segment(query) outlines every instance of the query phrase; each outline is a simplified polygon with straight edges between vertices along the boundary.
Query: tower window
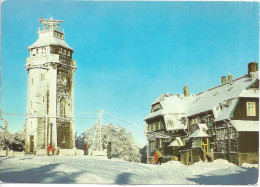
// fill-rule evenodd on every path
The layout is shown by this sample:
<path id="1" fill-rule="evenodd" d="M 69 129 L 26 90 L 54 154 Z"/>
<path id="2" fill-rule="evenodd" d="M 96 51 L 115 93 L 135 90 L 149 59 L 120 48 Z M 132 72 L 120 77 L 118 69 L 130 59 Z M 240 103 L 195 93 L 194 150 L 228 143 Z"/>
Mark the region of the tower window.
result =
<path id="1" fill-rule="evenodd" d="M 62 98 L 60 102 L 60 113 L 61 117 L 66 117 L 66 102 L 65 98 Z"/>
<path id="2" fill-rule="evenodd" d="M 33 78 L 31 80 L 32 82 L 32 86 L 33 84 Z"/>
<path id="3" fill-rule="evenodd" d="M 31 102 L 31 110 L 32 108 L 32 100 Z"/>
<path id="4" fill-rule="evenodd" d="M 42 81 L 46 79 L 45 78 L 44 74 L 41 74 L 41 79 Z"/>
<path id="5" fill-rule="evenodd" d="M 43 103 L 44 101 L 44 95 L 43 97 Z"/>

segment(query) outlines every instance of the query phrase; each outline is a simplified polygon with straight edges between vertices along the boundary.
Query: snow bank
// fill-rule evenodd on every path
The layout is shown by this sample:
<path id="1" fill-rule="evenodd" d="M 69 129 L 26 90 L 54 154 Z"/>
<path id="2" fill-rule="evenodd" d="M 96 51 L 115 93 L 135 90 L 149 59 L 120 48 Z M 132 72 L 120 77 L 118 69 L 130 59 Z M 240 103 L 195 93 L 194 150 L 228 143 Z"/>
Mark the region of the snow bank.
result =
<path id="1" fill-rule="evenodd" d="M 66 156 L 34 156 L 14 157 L 8 158 L 4 157 L 0 157 L 1 166 L 0 169 L 0 180 L 4 182 L 10 183 L 70 183 L 105 184 L 253 184 L 257 183 L 258 175 L 258 169 L 241 167 L 235 165 L 224 160 L 216 160 L 213 162 L 199 162 L 189 166 L 184 165 L 177 161 L 172 161 L 158 165 L 146 164 L 130 162 L 115 158 L 109 159 L 102 156 L 86 156 L 82 155 L 78 156 Z"/>

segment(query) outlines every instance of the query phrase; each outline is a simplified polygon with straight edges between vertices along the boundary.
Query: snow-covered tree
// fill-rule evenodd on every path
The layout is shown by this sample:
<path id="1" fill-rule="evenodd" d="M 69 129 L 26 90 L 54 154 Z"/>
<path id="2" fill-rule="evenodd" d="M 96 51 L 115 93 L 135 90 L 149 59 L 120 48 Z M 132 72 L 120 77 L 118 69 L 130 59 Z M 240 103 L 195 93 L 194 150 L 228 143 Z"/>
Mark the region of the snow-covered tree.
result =
<path id="1" fill-rule="evenodd" d="M 107 148 L 108 141 L 109 142 L 111 142 L 111 148 L 112 146 L 111 152 L 111 156 L 114 157 L 123 159 L 127 161 L 138 162 L 140 162 L 141 158 L 140 157 L 139 150 L 134 141 L 134 137 L 131 133 L 127 133 L 125 128 L 124 126 L 116 127 L 111 123 L 108 125 L 103 125 L 102 128 L 102 136 L 103 148 Z M 91 143 L 91 138 L 93 135 L 93 128 L 90 128 L 86 130 L 85 135 L 85 142 L 88 142 L 88 146 L 90 146 L 92 142 Z"/>
<path id="2" fill-rule="evenodd" d="M 8 125 L 7 121 L 4 120 L 4 126 L 2 126 L 2 128 L 0 130 L 0 150 L 2 150 L 4 148 L 10 147 L 10 143 L 12 142 L 12 138 L 13 138 L 11 133 L 8 130 Z"/>
<path id="3" fill-rule="evenodd" d="M 1 122 L 5 123 L 3 124 L 5 125 L 1 125 L 0 132 L 0 150 L 8 148 L 13 150 L 16 151 L 20 151 L 24 150 L 25 141 L 25 137 L 24 132 L 22 132 L 10 133 L 8 129 L 8 123 L 5 119 L 1 118 Z"/>
<path id="4" fill-rule="evenodd" d="M 81 133 L 78 137 L 76 132 L 75 137 L 75 147 L 78 149 L 83 149 L 84 143 L 84 133 Z"/>
<path id="5" fill-rule="evenodd" d="M 17 132 L 11 135 L 12 139 L 11 137 L 10 148 L 10 149 L 16 151 L 22 151 L 24 150 L 25 142 L 25 135 L 23 131 L 19 132 Z"/>
<path id="6" fill-rule="evenodd" d="M 147 146 L 146 144 L 143 148 L 139 149 L 139 153 L 141 154 L 141 162 L 143 163 L 147 163 Z"/>

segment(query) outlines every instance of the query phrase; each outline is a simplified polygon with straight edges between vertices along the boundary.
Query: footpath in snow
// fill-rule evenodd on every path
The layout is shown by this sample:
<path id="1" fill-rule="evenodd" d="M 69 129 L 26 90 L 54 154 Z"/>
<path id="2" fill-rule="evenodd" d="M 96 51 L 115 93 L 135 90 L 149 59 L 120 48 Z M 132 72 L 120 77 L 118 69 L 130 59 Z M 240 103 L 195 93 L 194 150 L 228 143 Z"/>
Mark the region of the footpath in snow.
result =
<path id="1" fill-rule="evenodd" d="M 3 183 L 71 183 L 104 184 L 205 184 L 209 185 L 214 184 L 226 184 L 239 185 L 254 184 L 258 183 L 258 168 L 250 168 L 248 164 L 244 167 L 239 167 L 224 160 L 216 160 L 212 163 L 208 162 L 199 162 L 189 166 L 184 165 L 176 161 L 172 161 L 158 165 L 153 165 L 129 162 L 118 159 L 112 159 L 110 160 L 105 157 L 91 156 L 27 156 L 23 157 L 0 157 L 0 180 Z"/>

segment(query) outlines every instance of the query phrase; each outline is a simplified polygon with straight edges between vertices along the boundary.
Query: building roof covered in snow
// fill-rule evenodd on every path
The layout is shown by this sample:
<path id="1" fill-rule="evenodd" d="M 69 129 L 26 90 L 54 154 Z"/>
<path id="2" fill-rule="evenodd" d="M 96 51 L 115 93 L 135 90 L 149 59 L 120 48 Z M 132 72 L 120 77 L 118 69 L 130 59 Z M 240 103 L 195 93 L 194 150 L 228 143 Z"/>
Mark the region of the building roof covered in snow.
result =
<path id="1" fill-rule="evenodd" d="M 57 45 L 62 46 L 71 50 L 73 50 L 64 40 L 53 36 L 48 36 L 44 37 L 39 37 L 37 41 L 33 44 L 28 47 L 29 49 L 39 47 L 51 45 Z"/>
<path id="2" fill-rule="evenodd" d="M 150 112 L 145 118 L 145 120 L 159 116 L 163 115 L 172 114 L 184 114 L 187 106 L 191 101 L 194 96 L 195 95 L 185 96 L 182 94 L 163 94 L 155 100 L 152 104 L 152 108 Z M 160 105 L 160 107 L 155 111 L 152 109 L 157 106 L 155 105 Z"/>
<path id="3" fill-rule="evenodd" d="M 208 129 L 206 124 L 202 123 L 198 123 L 199 129 L 195 130 L 189 137 L 190 138 L 196 138 L 205 137 L 209 137 L 209 134 L 207 132 Z"/>
<path id="4" fill-rule="evenodd" d="M 254 72 L 252 76 L 245 75 L 236 79 L 220 85 L 200 93 L 195 96 L 186 109 L 186 113 L 185 116 L 190 116 L 194 115 L 208 111 L 213 111 L 216 119 L 215 121 L 229 118 L 238 97 L 246 97 L 247 95 L 250 97 L 254 96 L 255 97 L 259 97 L 257 95 L 258 91 L 244 91 L 258 79 L 258 71 Z"/>

